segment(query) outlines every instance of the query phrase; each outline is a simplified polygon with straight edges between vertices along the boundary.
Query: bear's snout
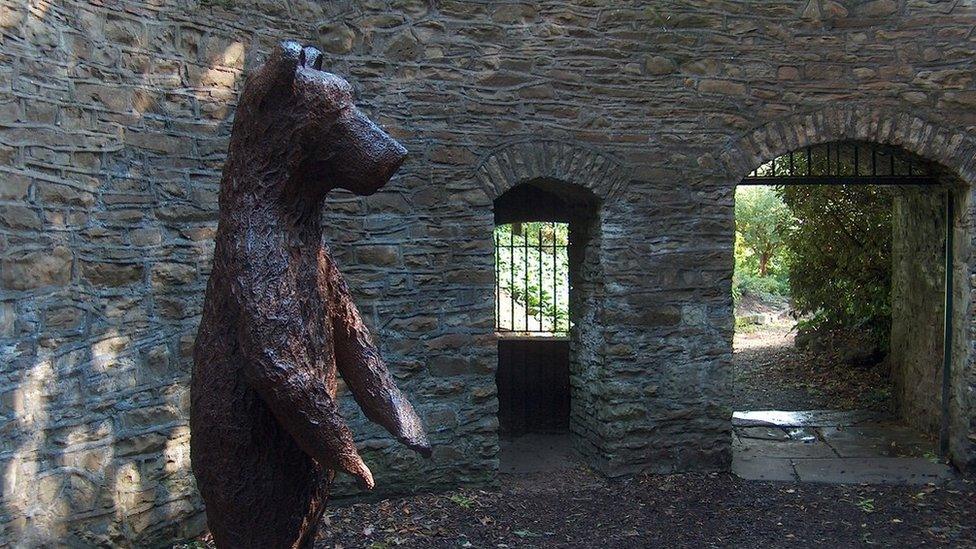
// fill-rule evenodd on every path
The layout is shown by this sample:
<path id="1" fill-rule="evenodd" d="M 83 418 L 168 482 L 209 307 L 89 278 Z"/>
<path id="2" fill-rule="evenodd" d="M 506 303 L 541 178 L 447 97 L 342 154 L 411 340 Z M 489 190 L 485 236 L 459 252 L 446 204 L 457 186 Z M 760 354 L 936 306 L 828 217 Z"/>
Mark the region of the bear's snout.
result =
<path id="1" fill-rule="evenodd" d="M 356 107 L 347 110 L 338 125 L 338 134 L 332 137 L 338 149 L 333 161 L 335 180 L 335 186 L 346 189 L 358 195 L 371 195 L 383 187 L 396 172 L 409 153 L 403 146 L 374 123 Z"/>

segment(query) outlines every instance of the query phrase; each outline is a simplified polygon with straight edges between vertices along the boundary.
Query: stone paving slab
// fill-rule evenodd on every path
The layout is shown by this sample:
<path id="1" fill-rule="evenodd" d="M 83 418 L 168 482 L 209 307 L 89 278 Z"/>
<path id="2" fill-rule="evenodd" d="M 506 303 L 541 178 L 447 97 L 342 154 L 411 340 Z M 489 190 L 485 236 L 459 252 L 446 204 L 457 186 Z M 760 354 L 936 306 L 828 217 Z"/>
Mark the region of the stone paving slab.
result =
<path id="1" fill-rule="evenodd" d="M 798 480 L 793 464 L 790 459 L 759 457 L 747 457 L 739 453 L 733 453 L 732 472 L 741 478 L 752 480 L 777 481 L 785 481 L 789 482 Z"/>
<path id="2" fill-rule="evenodd" d="M 954 478 L 954 471 L 947 465 L 922 458 L 872 457 L 864 458 L 805 459 L 792 461 L 800 481 L 842 484 L 921 484 L 946 481 Z"/>
<path id="3" fill-rule="evenodd" d="M 866 424 L 849 427 L 823 427 L 818 430 L 825 442 L 830 446 L 842 457 L 929 457 L 935 455 L 935 442 L 905 426 L 894 424 Z"/>
<path id="4" fill-rule="evenodd" d="M 741 427 L 735 429 L 736 434 L 741 438 L 746 438 L 766 440 L 776 440 L 785 441 L 790 439 L 789 433 L 784 429 L 777 427 Z"/>
<path id="5" fill-rule="evenodd" d="M 749 458 L 757 457 L 774 458 L 803 458 L 807 459 L 818 458 L 833 458 L 838 456 L 829 445 L 818 439 L 810 440 L 768 440 L 739 437 L 738 444 L 733 444 L 733 452 Z"/>
<path id="6" fill-rule="evenodd" d="M 744 479 L 836 483 L 924 484 L 956 478 L 952 467 L 934 460 L 935 444 L 932 439 L 904 425 L 872 412 L 844 412 L 824 410 L 801 412 L 761 411 L 735 413 L 733 433 L 733 473 Z"/>

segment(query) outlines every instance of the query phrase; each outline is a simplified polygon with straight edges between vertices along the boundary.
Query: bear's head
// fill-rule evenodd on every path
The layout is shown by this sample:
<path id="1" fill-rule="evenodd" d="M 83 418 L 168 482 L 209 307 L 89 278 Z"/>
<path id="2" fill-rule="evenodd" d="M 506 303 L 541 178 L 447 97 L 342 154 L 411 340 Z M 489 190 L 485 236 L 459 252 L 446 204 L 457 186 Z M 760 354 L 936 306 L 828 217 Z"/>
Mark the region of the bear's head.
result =
<path id="1" fill-rule="evenodd" d="M 289 172 L 290 185 L 302 198 L 313 199 L 321 197 L 330 189 L 342 188 L 359 195 L 370 195 L 386 184 L 408 155 L 406 149 L 366 117 L 353 103 L 351 86 L 343 78 L 322 70 L 324 56 L 318 49 L 291 41 L 285 41 L 276 46 L 266 63 L 248 78 L 236 116 L 234 134 L 238 133 L 238 125 L 245 126 L 249 135 L 247 149 L 266 147 L 279 152 Z"/>

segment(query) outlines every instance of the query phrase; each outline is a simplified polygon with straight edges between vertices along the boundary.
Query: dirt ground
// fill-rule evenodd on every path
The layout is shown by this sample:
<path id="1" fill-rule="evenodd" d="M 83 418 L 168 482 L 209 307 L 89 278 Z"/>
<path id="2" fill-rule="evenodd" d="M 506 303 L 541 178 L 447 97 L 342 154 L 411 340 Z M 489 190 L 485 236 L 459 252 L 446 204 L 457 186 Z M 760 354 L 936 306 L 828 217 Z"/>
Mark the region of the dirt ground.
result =
<path id="1" fill-rule="evenodd" d="M 736 331 L 733 364 L 733 410 L 807 410 L 820 409 L 851 410 L 860 409 L 888 412 L 893 411 L 891 384 L 883 364 L 848 364 L 830 352 L 813 352 L 796 349 L 793 344 L 795 335 L 790 321 L 783 321 L 775 324 Z"/>
<path id="2" fill-rule="evenodd" d="M 607 480 L 581 466 L 541 474 L 501 475 L 497 488 L 479 490 L 461 489 L 445 493 L 408 496 L 366 503 L 332 502 L 323 521 L 316 548 L 468 547 L 493 548 L 538 547 L 725 547 L 748 548 L 809 547 L 937 547 L 976 548 L 976 485 L 970 480 L 956 480 L 944 485 L 902 486 L 834 485 L 808 483 L 749 481 L 727 474 L 694 474 L 640 477 L 621 481 Z M 880 369 L 837 364 L 832 357 L 794 350 L 788 323 L 740 334 L 736 341 L 734 380 L 735 410 L 871 409 L 885 411 L 890 405 L 890 388 Z"/>
<path id="3" fill-rule="evenodd" d="M 465 490 L 333 507 L 328 510 L 316 548 L 461 547 L 757 547 L 866 547 L 870 546 L 927 547 L 976 547 L 976 486 L 961 481 L 951 486 L 879 487 L 745 481 L 724 473 L 643 477 L 628 481 L 610 482 L 582 469 L 560 473 L 560 479 L 548 474 L 525 477 L 503 476 L 499 490 Z"/>

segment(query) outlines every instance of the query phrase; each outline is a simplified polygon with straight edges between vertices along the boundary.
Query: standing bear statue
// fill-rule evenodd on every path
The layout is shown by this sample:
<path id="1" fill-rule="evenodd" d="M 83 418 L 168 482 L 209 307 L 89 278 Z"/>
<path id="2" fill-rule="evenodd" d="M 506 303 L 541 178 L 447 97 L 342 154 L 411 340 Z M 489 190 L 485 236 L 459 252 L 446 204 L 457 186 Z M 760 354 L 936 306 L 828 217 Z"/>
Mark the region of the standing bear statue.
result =
<path id="1" fill-rule="evenodd" d="M 276 47 L 267 62 L 247 79 L 237 110 L 220 188 L 219 219 L 213 265 L 194 351 L 190 414 L 192 468 L 205 504 L 209 527 L 217 547 L 268 548 L 311 547 L 336 470 L 353 475 L 366 490 L 375 483 L 336 404 L 337 370 L 367 417 L 387 429 L 398 441 L 426 456 L 431 453 L 424 428 L 413 407 L 395 385 L 322 238 L 321 215 L 325 196 L 331 189 L 342 188 L 359 195 L 371 195 L 386 183 L 404 160 L 407 151 L 353 106 L 350 85 L 338 76 L 322 71 L 322 52 L 287 40 Z"/>

